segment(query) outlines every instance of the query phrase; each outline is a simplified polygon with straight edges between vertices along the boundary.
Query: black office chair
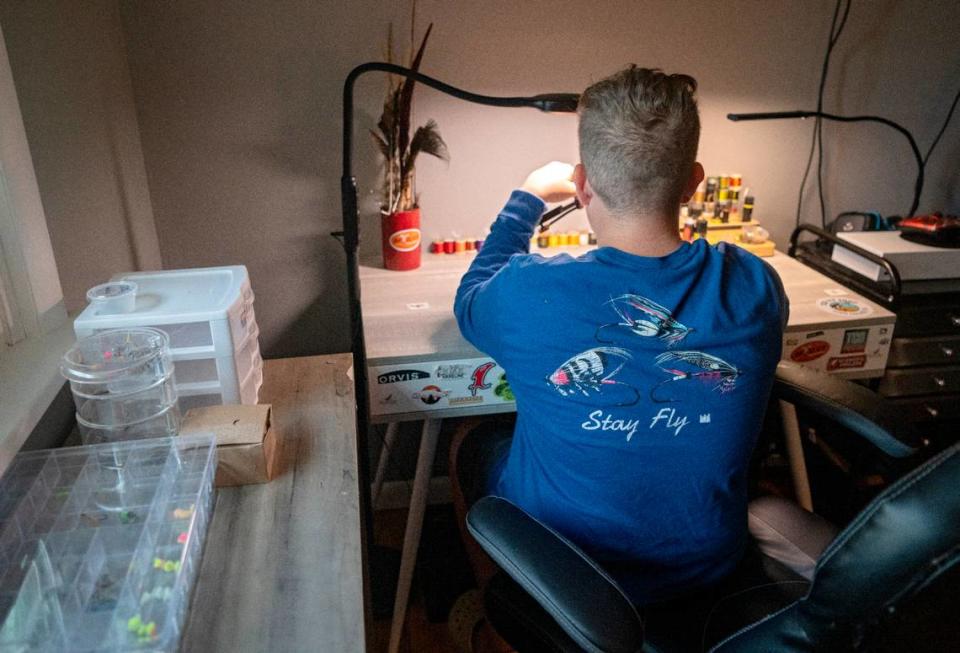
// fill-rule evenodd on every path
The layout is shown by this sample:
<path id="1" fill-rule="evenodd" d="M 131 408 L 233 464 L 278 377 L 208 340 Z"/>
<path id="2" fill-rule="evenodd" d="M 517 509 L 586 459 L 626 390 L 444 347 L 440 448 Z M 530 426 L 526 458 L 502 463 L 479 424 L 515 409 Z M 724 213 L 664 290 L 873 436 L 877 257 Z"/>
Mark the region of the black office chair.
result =
<path id="1" fill-rule="evenodd" d="M 931 458 L 884 490 L 841 532 L 822 519 L 785 500 L 766 496 L 750 504 L 750 529 L 755 541 L 737 569 L 717 586 L 671 601 L 635 609 L 611 577 L 575 545 L 503 498 L 485 497 L 476 502 L 467 516 L 468 530 L 503 571 L 486 584 L 485 601 L 487 616 L 495 630 L 519 651 L 635 652 L 640 651 L 735 651 L 960 650 L 957 608 L 960 603 L 960 459 L 960 443 Z M 788 365 L 781 365 L 773 395 L 830 418 L 892 456 L 910 456 L 920 439 L 881 398 L 865 388 Z"/>

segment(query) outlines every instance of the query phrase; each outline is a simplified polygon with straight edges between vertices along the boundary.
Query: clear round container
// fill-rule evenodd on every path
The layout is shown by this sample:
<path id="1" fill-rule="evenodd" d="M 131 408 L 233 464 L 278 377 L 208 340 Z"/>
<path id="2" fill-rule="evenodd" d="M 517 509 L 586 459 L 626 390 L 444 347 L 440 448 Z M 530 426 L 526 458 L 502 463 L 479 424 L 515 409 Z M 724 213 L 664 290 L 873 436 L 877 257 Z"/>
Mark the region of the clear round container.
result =
<path id="1" fill-rule="evenodd" d="M 95 444 L 125 440 L 143 439 L 176 435 L 179 431 L 181 418 L 178 406 L 174 399 L 174 403 L 139 421 L 109 425 L 99 424 L 87 421 L 78 413 L 76 417 L 79 431 L 84 444 Z"/>
<path id="2" fill-rule="evenodd" d="M 70 383 L 77 412 L 78 425 L 85 444 L 126 439 L 174 436 L 179 431 L 180 420 L 169 339 L 165 332 L 149 328 L 131 328 L 104 331 L 78 341 L 64 356 L 61 362 L 61 372 Z"/>
<path id="3" fill-rule="evenodd" d="M 138 285 L 133 281 L 117 281 L 101 284 L 89 289 L 86 294 L 87 300 L 96 307 L 97 314 L 102 315 L 129 313 L 135 310 Z"/>

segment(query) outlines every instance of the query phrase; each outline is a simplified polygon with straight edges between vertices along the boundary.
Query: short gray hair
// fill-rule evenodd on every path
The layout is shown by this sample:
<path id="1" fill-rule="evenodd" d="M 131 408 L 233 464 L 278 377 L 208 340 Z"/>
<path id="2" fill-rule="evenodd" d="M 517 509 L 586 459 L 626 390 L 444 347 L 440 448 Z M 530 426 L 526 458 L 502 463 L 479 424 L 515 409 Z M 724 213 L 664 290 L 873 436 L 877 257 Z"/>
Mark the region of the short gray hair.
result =
<path id="1" fill-rule="evenodd" d="M 695 163 L 700 131 L 697 103 L 694 96 L 697 86 L 695 79 L 683 74 L 668 75 L 657 69 L 648 69 L 631 66 L 588 87 L 580 97 L 578 109 L 581 159 L 592 188 L 611 211 L 617 214 L 654 211 L 660 212 L 676 210 Z"/>

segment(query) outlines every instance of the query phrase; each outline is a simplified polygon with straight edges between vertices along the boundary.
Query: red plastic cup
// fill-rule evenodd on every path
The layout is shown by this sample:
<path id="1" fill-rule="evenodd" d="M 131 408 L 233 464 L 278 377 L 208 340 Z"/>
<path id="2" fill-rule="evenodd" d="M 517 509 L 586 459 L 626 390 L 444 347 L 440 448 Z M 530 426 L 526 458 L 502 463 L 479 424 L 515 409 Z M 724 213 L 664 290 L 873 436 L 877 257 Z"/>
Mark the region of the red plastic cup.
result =
<path id="1" fill-rule="evenodd" d="M 397 212 L 383 216 L 381 220 L 382 232 L 382 246 L 384 265 L 388 270 L 404 271 L 416 269 L 421 265 L 421 246 L 420 213 L 419 207 L 411 210 Z"/>

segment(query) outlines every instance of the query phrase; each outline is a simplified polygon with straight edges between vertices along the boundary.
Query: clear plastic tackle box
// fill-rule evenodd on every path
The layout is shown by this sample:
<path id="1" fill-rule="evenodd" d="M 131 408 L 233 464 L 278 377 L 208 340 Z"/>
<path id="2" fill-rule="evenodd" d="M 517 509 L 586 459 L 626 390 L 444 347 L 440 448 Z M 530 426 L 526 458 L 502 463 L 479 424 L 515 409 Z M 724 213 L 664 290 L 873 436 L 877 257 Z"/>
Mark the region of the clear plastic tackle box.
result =
<path id="1" fill-rule="evenodd" d="M 262 382 L 262 362 L 258 340 L 259 332 L 253 308 L 254 296 L 245 266 L 222 267 L 127 273 L 114 276 L 112 282 L 134 282 L 137 295 L 130 311 L 92 302 L 75 320 L 74 329 L 78 339 L 108 329 L 135 327 L 153 327 L 168 333 L 175 367 L 175 380 L 181 413 L 195 407 L 232 403 L 256 404 Z"/>
<path id="2" fill-rule="evenodd" d="M 0 651 L 95 653 L 127 651 L 175 651 L 179 643 L 213 505 L 215 449 L 212 435 L 131 441 L 22 453 L 17 455 L 0 481 Z"/>

